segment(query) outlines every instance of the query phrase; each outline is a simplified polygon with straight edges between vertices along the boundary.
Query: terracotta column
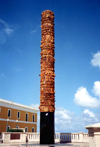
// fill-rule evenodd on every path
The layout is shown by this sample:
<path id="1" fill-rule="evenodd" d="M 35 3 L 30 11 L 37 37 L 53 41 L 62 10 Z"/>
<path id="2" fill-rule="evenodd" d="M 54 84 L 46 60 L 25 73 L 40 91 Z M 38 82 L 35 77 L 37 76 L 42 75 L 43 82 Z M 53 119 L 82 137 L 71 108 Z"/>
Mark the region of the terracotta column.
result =
<path id="1" fill-rule="evenodd" d="M 53 144 L 54 142 L 54 120 L 55 102 L 55 90 L 54 85 L 55 83 L 54 78 L 55 80 L 54 67 L 54 61 L 55 63 L 54 54 L 54 14 L 53 12 L 49 10 L 46 10 L 42 12 L 41 27 L 41 54 L 41 66 L 40 83 L 40 144 Z"/>

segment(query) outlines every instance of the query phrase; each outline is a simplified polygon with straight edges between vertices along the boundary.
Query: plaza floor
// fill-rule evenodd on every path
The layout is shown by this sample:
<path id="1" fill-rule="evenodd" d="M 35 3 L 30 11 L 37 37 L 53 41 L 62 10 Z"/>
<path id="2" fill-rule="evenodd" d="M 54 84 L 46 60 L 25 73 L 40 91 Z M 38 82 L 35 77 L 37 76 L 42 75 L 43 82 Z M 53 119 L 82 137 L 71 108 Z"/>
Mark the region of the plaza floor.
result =
<path id="1" fill-rule="evenodd" d="M 11 144 L 6 144 L 0 143 L 0 147 L 89 147 L 89 144 L 87 143 L 57 143 L 49 145 L 41 145 L 38 143 L 28 143 L 24 144 L 24 143 L 19 144 L 15 143 Z"/>

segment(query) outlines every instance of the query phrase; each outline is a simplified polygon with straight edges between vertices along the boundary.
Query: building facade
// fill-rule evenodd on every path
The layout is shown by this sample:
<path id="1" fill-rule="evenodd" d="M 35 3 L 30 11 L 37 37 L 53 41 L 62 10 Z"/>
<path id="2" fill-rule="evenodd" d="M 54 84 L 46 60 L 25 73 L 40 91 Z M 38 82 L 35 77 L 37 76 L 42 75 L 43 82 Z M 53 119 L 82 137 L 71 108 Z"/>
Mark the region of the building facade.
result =
<path id="1" fill-rule="evenodd" d="M 24 132 L 37 132 L 37 115 L 38 109 L 31 107 L 16 103 L 12 101 L 8 101 L 3 99 L 0 99 L 0 133 L 5 132 L 9 129 L 14 128 L 22 128 L 26 131 Z"/>

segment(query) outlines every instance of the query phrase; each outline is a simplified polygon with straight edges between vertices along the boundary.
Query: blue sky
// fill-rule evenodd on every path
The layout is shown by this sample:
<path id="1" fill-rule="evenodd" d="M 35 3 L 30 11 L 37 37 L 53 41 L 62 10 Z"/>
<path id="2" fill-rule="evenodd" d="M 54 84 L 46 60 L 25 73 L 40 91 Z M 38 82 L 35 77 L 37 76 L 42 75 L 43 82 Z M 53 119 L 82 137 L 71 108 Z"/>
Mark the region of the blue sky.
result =
<path id="1" fill-rule="evenodd" d="M 55 92 L 56 105 L 55 118 L 55 132 L 79 132 L 81 131 L 86 132 L 85 126 L 91 124 L 100 122 L 100 1 L 98 0 L 43 0 L 0 0 L 0 98 L 30 106 L 34 107 L 39 106 L 40 88 L 40 52 L 41 30 L 40 26 L 41 24 L 41 15 L 42 11 L 47 10 L 53 10 L 55 17 L 55 60 L 56 58 L 55 67 Z M 38 122 L 39 124 L 39 117 Z"/>

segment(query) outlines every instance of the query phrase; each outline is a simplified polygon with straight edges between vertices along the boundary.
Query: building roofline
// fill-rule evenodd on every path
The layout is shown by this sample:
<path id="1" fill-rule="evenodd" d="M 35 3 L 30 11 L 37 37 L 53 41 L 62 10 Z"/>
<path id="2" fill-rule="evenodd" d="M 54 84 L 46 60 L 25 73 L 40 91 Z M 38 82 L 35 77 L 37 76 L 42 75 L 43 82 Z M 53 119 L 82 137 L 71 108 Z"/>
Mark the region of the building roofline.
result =
<path id="1" fill-rule="evenodd" d="M 96 123 L 96 124 L 89 125 L 85 127 L 86 129 L 93 128 L 100 128 L 100 123 Z"/>
<path id="2" fill-rule="evenodd" d="M 15 106 L 18 107 L 19 110 L 20 108 L 22 109 L 23 108 L 32 111 L 38 112 L 38 109 L 30 106 L 26 106 L 27 105 L 19 104 L 19 103 L 16 103 L 12 101 L 5 100 L 0 98 L 0 105 L 2 105 L 3 103 L 6 104 L 6 107 L 8 105 L 9 108 L 10 106 Z M 2 103 L 2 104 L 1 104 Z M 15 108 L 16 109 L 16 108 Z"/>

